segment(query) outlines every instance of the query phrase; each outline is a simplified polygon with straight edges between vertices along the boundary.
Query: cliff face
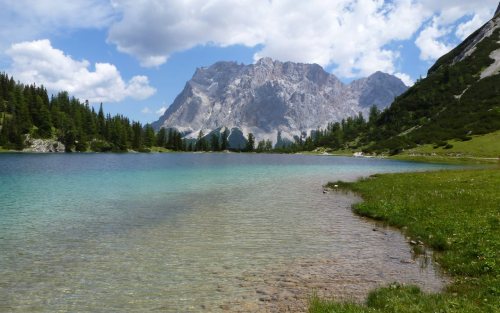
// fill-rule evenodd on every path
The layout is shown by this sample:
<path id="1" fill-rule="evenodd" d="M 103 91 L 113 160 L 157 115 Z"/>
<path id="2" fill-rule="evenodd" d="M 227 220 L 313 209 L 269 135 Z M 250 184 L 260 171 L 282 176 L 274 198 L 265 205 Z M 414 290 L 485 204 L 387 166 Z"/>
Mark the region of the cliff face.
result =
<path id="1" fill-rule="evenodd" d="M 161 118 L 153 124 L 156 129 L 163 127 L 179 129 L 188 138 L 196 137 L 200 129 L 206 134 L 224 127 L 241 130 L 245 135 L 252 131 L 257 140 L 269 139 L 276 143 L 277 133 L 281 132 L 281 137 L 290 139 L 303 133 L 325 126 L 330 122 L 334 122 L 361 112 L 367 112 L 370 106 L 374 104 L 381 108 L 388 106 L 397 96 L 408 88 L 396 77 L 378 72 L 367 78 L 361 79 L 346 85 L 333 75 L 326 72 L 318 65 L 275 61 L 265 58 L 252 65 L 244 65 L 231 62 L 219 62 L 207 68 L 198 69 L 182 91 Z"/>

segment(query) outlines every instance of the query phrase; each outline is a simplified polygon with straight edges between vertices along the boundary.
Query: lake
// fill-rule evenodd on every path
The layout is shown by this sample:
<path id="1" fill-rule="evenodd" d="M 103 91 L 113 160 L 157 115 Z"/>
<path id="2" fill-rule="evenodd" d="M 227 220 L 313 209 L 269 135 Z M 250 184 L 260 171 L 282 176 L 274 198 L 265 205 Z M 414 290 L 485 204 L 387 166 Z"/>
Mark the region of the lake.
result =
<path id="1" fill-rule="evenodd" d="M 289 304 L 302 307 L 313 290 L 322 295 L 359 300 L 372 288 L 395 281 L 417 284 L 429 292 L 442 288 L 443 280 L 431 264 L 424 266 L 412 256 L 409 246 L 399 232 L 383 228 L 352 214 L 350 207 L 355 200 L 353 195 L 335 192 L 324 194 L 322 186 L 329 181 L 354 179 L 376 173 L 433 170 L 446 166 L 389 160 L 324 156 L 257 154 L 4 154 L 0 155 L 0 312 L 130 312 L 273 311 L 285 310 Z"/>

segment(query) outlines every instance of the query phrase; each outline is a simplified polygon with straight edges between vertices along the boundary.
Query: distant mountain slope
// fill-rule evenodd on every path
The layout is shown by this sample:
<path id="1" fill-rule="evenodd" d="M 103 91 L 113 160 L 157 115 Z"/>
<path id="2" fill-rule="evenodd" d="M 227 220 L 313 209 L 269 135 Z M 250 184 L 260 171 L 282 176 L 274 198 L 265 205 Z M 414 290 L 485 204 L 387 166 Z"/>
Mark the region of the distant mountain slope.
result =
<path id="1" fill-rule="evenodd" d="M 361 112 L 367 113 L 370 106 L 375 105 L 382 108 L 390 104 L 396 97 L 407 89 L 401 80 L 393 76 L 378 72 L 369 77 L 355 81 L 348 85 L 343 83 L 333 75 L 326 72 L 318 65 L 274 61 L 268 57 L 250 65 L 244 65 L 231 62 L 219 62 L 207 68 L 199 68 L 162 117 L 152 125 L 157 129 L 163 128 L 175 128 L 184 133 L 187 138 L 195 138 L 201 130 L 205 135 L 213 131 L 219 132 L 226 127 L 232 130 L 238 130 L 245 136 L 250 132 L 254 134 L 257 140 L 269 139 L 276 143 L 279 131 L 283 139 L 292 139 L 319 127 L 325 127 L 329 122 L 338 121 Z"/>
<path id="2" fill-rule="evenodd" d="M 388 110 L 384 112 L 377 122 L 379 137 L 384 139 L 371 145 L 370 150 L 399 149 L 409 148 L 417 144 L 432 143 L 437 143 L 453 138 L 467 140 L 472 135 L 489 133 L 500 129 L 500 10 L 497 10 L 495 17 L 471 35 L 462 43 L 450 52 L 439 59 L 430 69 L 426 78 L 419 81 L 395 101 Z"/>

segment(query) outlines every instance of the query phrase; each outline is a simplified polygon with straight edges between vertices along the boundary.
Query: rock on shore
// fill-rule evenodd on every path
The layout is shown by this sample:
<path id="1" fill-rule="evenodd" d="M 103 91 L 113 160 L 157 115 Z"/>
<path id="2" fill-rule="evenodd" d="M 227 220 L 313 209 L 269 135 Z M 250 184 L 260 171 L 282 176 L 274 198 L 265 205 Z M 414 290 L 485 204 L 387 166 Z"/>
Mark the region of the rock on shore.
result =
<path id="1" fill-rule="evenodd" d="M 25 142 L 27 148 L 23 149 L 23 152 L 47 153 L 58 153 L 65 152 L 65 145 L 58 141 L 53 139 L 34 139 L 28 136 Z"/>

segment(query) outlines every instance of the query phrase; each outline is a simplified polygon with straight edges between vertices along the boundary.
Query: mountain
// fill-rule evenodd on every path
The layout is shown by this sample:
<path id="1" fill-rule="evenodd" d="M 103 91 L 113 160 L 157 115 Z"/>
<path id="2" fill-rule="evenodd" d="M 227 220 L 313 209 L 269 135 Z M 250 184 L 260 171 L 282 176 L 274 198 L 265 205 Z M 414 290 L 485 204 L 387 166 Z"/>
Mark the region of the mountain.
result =
<path id="1" fill-rule="evenodd" d="M 408 87 L 405 86 L 400 79 L 392 75 L 378 71 L 367 78 L 363 78 L 352 82 L 349 87 L 355 95 L 359 95 L 358 103 L 363 108 L 368 108 L 375 104 L 379 109 L 383 109 L 393 102 L 395 98 L 407 90 Z"/>
<path id="2" fill-rule="evenodd" d="M 226 128 L 237 135 L 230 136 L 230 147 L 237 148 L 244 144 L 243 136 L 253 132 L 257 140 L 270 140 L 276 143 L 279 134 L 283 140 L 292 140 L 321 127 L 325 127 L 329 123 L 362 113 L 366 114 L 372 105 L 383 108 L 390 104 L 395 98 L 407 89 L 401 80 L 391 75 L 378 72 L 369 77 L 354 81 L 350 84 L 344 84 L 337 77 L 328 73 L 319 65 L 275 61 L 269 58 L 264 58 L 249 66 L 232 62 L 218 62 L 207 68 L 199 68 L 162 117 L 152 125 L 155 129 L 166 128 L 175 128 L 184 134 L 186 138 L 196 138 L 201 130 L 205 134 L 212 132 L 219 133 Z"/>
<path id="3" fill-rule="evenodd" d="M 379 138 L 384 138 L 372 144 L 367 150 L 399 150 L 427 143 L 445 144 L 445 140 L 454 139 L 469 140 L 471 135 L 486 134 L 500 129 L 500 4 L 494 17 L 483 26 L 472 34 L 454 49 L 442 57 L 429 69 L 427 77 L 419 81 L 396 100 L 379 118 L 376 126 Z"/>

